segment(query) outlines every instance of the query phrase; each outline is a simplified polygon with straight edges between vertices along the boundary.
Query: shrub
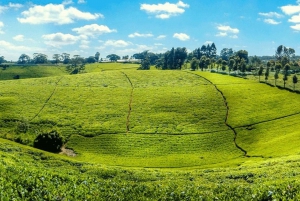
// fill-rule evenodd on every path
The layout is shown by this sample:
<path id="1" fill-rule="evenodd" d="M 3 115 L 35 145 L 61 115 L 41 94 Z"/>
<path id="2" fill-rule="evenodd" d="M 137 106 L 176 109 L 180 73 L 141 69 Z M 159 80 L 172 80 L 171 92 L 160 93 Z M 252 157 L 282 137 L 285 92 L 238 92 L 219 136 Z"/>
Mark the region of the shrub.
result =
<path id="1" fill-rule="evenodd" d="M 63 144 L 63 139 L 59 134 L 57 131 L 52 131 L 48 133 L 42 133 L 38 135 L 34 141 L 34 147 L 40 149 L 47 151 L 56 153 L 60 151 Z"/>

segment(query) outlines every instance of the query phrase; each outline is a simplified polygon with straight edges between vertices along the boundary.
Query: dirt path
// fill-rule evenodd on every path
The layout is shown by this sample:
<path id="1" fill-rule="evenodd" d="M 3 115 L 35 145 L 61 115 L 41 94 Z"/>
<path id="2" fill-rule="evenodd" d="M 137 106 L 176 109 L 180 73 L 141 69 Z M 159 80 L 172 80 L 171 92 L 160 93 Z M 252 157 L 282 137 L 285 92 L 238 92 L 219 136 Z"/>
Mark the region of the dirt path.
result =
<path id="1" fill-rule="evenodd" d="M 132 105 L 133 97 L 134 87 L 132 82 L 128 76 L 128 75 L 123 72 L 122 72 L 127 79 L 131 86 L 131 91 L 130 98 L 128 106 L 129 107 L 126 123 L 126 132 L 129 133 L 130 131 L 130 117 L 132 109 Z"/>
<path id="2" fill-rule="evenodd" d="M 217 87 L 217 85 L 212 82 L 208 79 L 202 76 L 197 74 L 192 73 L 190 74 L 193 74 L 200 77 L 208 82 L 215 87 L 215 89 L 219 92 L 223 99 L 225 107 L 226 107 L 226 113 L 224 121 L 225 125 L 234 133 L 234 140 L 233 140 L 235 145 L 238 149 L 244 153 L 244 156 L 249 157 L 247 154 L 247 151 L 238 145 L 236 141 L 237 137 L 238 134 L 237 134 L 236 130 L 232 126 L 228 124 L 229 108 L 228 103 L 225 96 L 221 90 Z M 190 73 L 190 72 L 188 72 L 186 73 Z"/>
<path id="3" fill-rule="evenodd" d="M 57 87 L 59 83 L 62 79 L 64 77 L 61 77 L 56 83 L 56 85 L 54 89 L 50 95 L 46 100 L 43 105 L 35 116 L 30 119 L 29 122 L 30 122 L 36 118 L 42 111 L 45 107 L 49 101 L 53 96 L 57 89 Z"/>

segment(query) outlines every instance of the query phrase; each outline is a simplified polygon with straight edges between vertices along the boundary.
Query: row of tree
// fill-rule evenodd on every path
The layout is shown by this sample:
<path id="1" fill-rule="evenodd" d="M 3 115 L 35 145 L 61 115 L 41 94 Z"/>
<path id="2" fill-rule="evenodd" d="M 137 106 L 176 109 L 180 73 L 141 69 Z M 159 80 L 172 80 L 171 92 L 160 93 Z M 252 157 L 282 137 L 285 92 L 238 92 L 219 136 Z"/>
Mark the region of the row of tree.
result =
<path id="1" fill-rule="evenodd" d="M 25 54 L 21 54 L 17 62 L 19 64 L 45 64 L 49 63 L 48 56 L 44 54 L 40 53 L 34 53 L 32 59 L 29 55 Z M 72 59 L 69 53 L 63 53 L 61 54 L 54 54 L 51 61 L 50 62 L 57 64 L 59 63 L 68 64 L 70 63 Z M 96 56 L 91 56 L 87 58 L 84 58 L 80 57 L 87 63 L 94 63 L 99 61 L 100 57 L 100 53 L 98 52 L 94 55 Z M 73 58 L 77 58 L 81 56 L 78 55 L 74 55 Z"/>

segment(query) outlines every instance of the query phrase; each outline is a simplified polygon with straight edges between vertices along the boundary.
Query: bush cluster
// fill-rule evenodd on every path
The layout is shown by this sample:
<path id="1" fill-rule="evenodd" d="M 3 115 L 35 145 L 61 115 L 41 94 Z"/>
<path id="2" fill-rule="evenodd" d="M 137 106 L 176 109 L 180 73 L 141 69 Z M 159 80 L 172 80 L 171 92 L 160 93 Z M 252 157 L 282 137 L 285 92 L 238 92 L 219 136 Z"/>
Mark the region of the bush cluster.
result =
<path id="1" fill-rule="evenodd" d="M 52 131 L 48 133 L 42 133 L 38 135 L 34 141 L 34 147 L 40 149 L 47 151 L 56 153 L 60 151 L 62 146 L 63 146 L 63 139 L 59 134 L 57 131 Z"/>

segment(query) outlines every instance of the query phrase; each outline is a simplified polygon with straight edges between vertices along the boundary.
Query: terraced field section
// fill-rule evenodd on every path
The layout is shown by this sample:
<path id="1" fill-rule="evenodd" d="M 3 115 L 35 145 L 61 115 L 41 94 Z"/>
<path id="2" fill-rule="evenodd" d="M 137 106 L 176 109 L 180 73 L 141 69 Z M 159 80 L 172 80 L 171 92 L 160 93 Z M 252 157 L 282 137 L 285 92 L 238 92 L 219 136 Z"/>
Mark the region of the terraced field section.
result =
<path id="1" fill-rule="evenodd" d="M 155 70 L 145 71 L 131 70 L 130 66 L 126 68 L 120 65 L 117 70 L 111 70 L 109 65 L 105 70 L 94 67 L 93 73 L 87 73 L 79 75 L 62 75 L 53 77 L 0 81 L 1 90 L 0 95 L 0 137 L 17 141 L 31 146 L 37 134 L 43 131 L 57 130 L 66 140 L 66 147 L 73 149 L 76 154 L 76 160 L 111 165 L 131 167 L 204 167 L 240 164 L 244 162 L 266 158 L 299 154 L 298 145 L 300 141 L 299 133 L 300 127 L 298 122 L 300 111 L 298 105 L 300 98 L 299 94 L 293 93 L 250 80 L 230 76 L 204 72 L 178 71 L 159 71 Z"/>
<path id="2" fill-rule="evenodd" d="M 222 96 L 211 83 L 196 75 L 178 71 L 127 71 L 105 71 L 94 73 L 70 76 L 63 76 L 38 79 L 6 81 L 0 82 L 2 90 L 2 101 L 12 100 L 9 106 L 9 110 L 1 114 L 2 125 L 6 129 L 1 129 L 1 136 L 10 139 L 18 139 L 30 145 L 36 136 L 36 131 L 56 129 L 68 140 L 66 146 L 76 151 L 78 160 L 93 161 L 110 165 L 153 167 L 180 167 L 206 165 L 224 162 L 244 155 L 234 144 L 234 134 L 224 122 L 227 110 Z M 28 132 L 15 132 L 23 126 L 28 126 Z"/>
<path id="3" fill-rule="evenodd" d="M 228 118 L 228 124 L 231 125 L 237 134 L 236 143 L 247 151 L 248 156 L 265 157 L 263 158 L 300 154 L 298 146 L 300 142 L 300 123 L 299 125 L 300 109 L 299 105 L 300 99 L 300 95 L 298 94 L 283 90 L 260 83 L 239 78 L 223 75 L 207 73 L 196 73 L 200 76 L 211 81 L 223 94 L 227 101 L 229 109 Z"/>

